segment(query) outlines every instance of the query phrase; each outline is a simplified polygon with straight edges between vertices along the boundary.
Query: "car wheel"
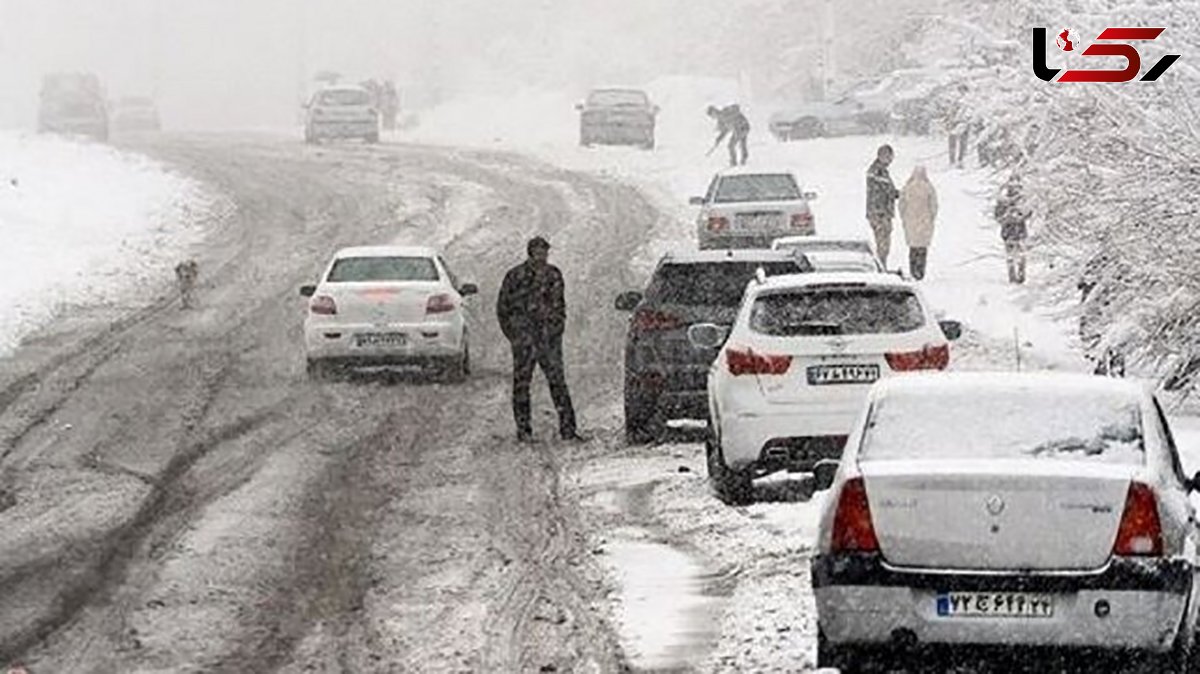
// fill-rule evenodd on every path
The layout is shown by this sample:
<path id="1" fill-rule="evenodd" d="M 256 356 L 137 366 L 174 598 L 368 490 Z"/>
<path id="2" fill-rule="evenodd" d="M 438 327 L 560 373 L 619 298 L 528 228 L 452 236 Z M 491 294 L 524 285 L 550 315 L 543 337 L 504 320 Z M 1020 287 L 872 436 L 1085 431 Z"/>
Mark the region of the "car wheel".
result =
<path id="1" fill-rule="evenodd" d="M 625 437 L 627 444 L 645 444 L 654 442 L 662 437 L 665 427 L 658 412 L 656 402 L 651 396 L 640 395 L 627 389 L 624 400 Z"/>
<path id="2" fill-rule="evenodd" d="M 715 438 L 715 434 L 710 430 L 706 443 L 707 466 L 709 478 L 719 499 L 728 505 L 747 505 L 753 502 L 753 475 L 751 470 L 733 470 L 726 465 L 719 443 Z"/>
<path id="3" fill-rule="evenodd" d="M 469 353 L 465 350 L 461 355 L 449 357 L 438 369 L 438 374 L 441 380 L 448 383 L 460 383 L 466 380 L 469 369 Z"/>
<path id="4" fill-rule="evenodd" d="M 654 137 L 650 137 L 642 143 L 642 148 L 646 150 L 654 150 L 656 146 L 656 142 Z"/>
<path id="5" fill-rule="evenodd" d="M 320 359 L 307 359 L 306 364 L 306 373 L 309 379 L 316 381 L 324 381 L 330 379 L 332 374 L 332 366 L 327 362 Z"/>
<path id="6" fill-rule="evenodd" d="M 890 660 L 880 657 L 879 653 L 848 645 L 835 646 L 827 641 L 822 633 L 818 631 L 817 661 L 816 665 L 817 669 L 830 668 L 838 669 L 841 674 L 856 674 L 879 671 L 890 671 L 890 668 L 877 668 L 877 665 Z M 900 664 L 889 662 L 887 664 Z"/>

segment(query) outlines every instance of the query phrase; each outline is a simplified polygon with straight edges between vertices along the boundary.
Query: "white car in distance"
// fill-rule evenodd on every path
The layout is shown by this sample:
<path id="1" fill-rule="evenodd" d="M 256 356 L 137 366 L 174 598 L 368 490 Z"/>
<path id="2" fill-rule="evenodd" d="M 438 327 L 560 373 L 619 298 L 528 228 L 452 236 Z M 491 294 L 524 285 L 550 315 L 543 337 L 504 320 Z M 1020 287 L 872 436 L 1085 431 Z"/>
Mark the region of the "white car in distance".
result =
<path id="1" fill-rule="evenodd" d="M 304 331 L 308 374 L 317 380 L 345 367 L 398 366 L 425 366 L 452 380 L 462 380 L 470 371 L 469 333 L 463 298 L 479 292 L 475 284 L 459 283 L 437 251 L 426 247 L 375 246 L 340 249 L 327 266 L 318 284 L 302 286 L 299 293 L 309 299 Z"/>
<path id="2" fill-rule="evenodd" d="M 689 339 L 695 348 L 721 348 L 706 378 L 710 419 L 707 446 L 708 474 L 720 499 L 731 504 L 753 501 L 753 479 L 780 470 L 811 472 L 823 461 L 838 458 L 859 414 L 870 386 L 877 380 L 902 372 L 947 368 L 950 358 L 949 340 L 958 338 L 962 326 L 954 321 L 935 321 L 918 287 L 894 275 L 881 273 L 812 273 L 758 278 L 748 285 L 732 329 L 710 323 L 690 326 Z"/>
<path id="3" fill-rule="evenodd" d="M 833 485 L 822 512 L 811 578 L 818 610 L 818 665 L 855 673 L 880 664 L 902 668 L 915 654 L 925 660 L 940 650 L 953 659 L 969 647 L 1016 650 L 1039 671 L 1063 671 L 1046 659 L 1049 648 L 1084 652 L 1082 671 L 1196 672 L 1198 533 L 1193 493 L 1200 483 L 1184 474 L 1168 422 L 1156 398 L 1132 381 L 1083 375 L 1046 373 L 950 373 L 891 378 L 874 386 L 838 466 L 823 465 L 817 476 L 818 488 Z"/>
<path id="4" fill-rule="evenodd" d="M 314 93 L 310 101 L 306 104 L 305 141 L 311 144 L 327 139 L 360 138 L 369 143 L 378 143 L 380 138 L 380 116 L 370 92 L 361 86 L 341 85 L 321 89 Z"/>
<path id="5" fill-rule="evenodd" d="M 799 251 L 807 258 L 816 272 L 844 272 L 848 271 L 867 272 L 882 272 L 886 270 L 875 254 L 871 245 L 866 239 L 817 236 L 788 236 L 775 239 L 771 244 L 772 250 Z"/>
<path id="6" fill-rule="evenodd" d="M 721 171 L 713 177 L 705 196 L 692 198 L 689 203 L 700 207 L 697 219 L 697 239 L 700 249 L 729 248 L 768 248 L 774 239 L 789 235 L 815 235 L 815 219 L 809 203 L 817 197 L 815 192 L 801 190 L 799 181 L 790 171 L 766 171 L 739 167 Z"/>

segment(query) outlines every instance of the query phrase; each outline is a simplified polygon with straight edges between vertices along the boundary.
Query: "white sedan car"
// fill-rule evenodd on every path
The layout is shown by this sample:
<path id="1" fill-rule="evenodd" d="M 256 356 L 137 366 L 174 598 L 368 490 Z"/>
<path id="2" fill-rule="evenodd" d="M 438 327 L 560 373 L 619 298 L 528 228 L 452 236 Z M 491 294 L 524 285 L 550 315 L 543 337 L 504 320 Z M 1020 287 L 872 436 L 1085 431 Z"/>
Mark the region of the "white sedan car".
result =
<path id="1" fill-rule="evenodd" d="M 875 254 L 870 243 L 865 239 L 812 236 L 788 236 L 775 239 L 771 244 L 772 250 L 798 251 L 808 259 L 815 271 L 862 271 L 873 272 L 886 270 Z"/>
<path id="2" fill-rule="evenodd" d="M 817 481 L 833 483 L 822 513 L 811 577 L 818 608 L 818 665 L 854 673 L 880 660 L 900 665 L 906 653 L 959 652 L 966 647 L 1019 647 L 1023 656 L 1047 653 L 1032 647 L 1088 648 L 1082 671 L 1124 671 L 1131 663 L 1153 672 L 1190 672 L 1197 613 L 1197 522 L 1190 494 L 1199 485 L 1184 474 L 1168 423 L 1154 396 L 1126 380 L 1066 374 L 957 373 L 893 378 L 875 386 L 836 471 Z M 1044 661 L 1038 671 L 1061 671 Z"/>
<path id="3" fill-rule="evenodd" d="M 469 373 L 470 358 L 468 328 L 463 303 L 464 297 L 477 293 L 476 285 L 459 283 L 437 251 L 424 247 L 379 246 L 346 248 L 336 252 L 317 285 L 302 286 L 301 295 L 310 298 L 304 329 L 308 374 L 319 379 L 336 367 L 359 366 L 420 365 L 433 367 L 452 379 L 461 379 Z"/>
<path id="4" fill-rule="evenodd" d="M 816 193 L 802 191 L 796 177 L 788 171 L 763 171 L 739 167 L 721 171 L 714 176 L 704 197 L 693 197 L 690 204 L 701 206 L 697 218 L 697 238 L 700 249 L 729 248 L 768 248 L 774 239 L 788 235 L 811 235 L 815 233 L 815 220 L 809 203 L 816 198 Z"/>
<path id="5" fill-rule="evenodd" d="M 893 275 L 881 273 L 815 273 L 758 278 L 749 284 L 731 330 L 710 323 L 690 327 L 688 336 L 695 348 L 721 348 L 707 378 L 709 412 L 708 470 L 719 497 L 732 504 L 752 500 L 752 479 L 777 470 L 812 471 L 821 460 L 838 458 L 859 414 L 871 383 L 896 373 L 947 367 L 950 358 L 949 339 L 957 338 L 962 327 L 954 321 L 935 321 L 918 287 Z"/>

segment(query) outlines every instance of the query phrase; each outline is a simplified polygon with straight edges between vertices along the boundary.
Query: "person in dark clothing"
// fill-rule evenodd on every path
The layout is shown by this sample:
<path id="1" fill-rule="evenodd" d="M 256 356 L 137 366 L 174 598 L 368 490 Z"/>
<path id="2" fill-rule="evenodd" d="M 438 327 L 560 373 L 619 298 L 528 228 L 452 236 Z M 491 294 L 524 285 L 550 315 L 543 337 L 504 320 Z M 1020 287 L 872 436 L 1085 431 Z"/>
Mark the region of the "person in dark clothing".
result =
<path id="1" fill-rule="evenodd" d="M 750 128 L 749 121 L 740 110 L 738 105 L 734 104 L 723 108 L 708 106 L 707 114 L 717 121 L 718 136 L 708 154 L 715 150 L 725 138 L 729 138 L 728 148 L 731 166 L 745 165 L 748 158 L 748 150 L 747 145 Z"/>
<path id="2" fill-rule="evenodd" d="M 886 268 L 892 234 L 892 223 L 895 212 L 895 203 L 900 193 L 892 181 L 888 168 L 894 157 L 894 151 L 891 146 L 884 144 L 877 149 L 877 157 L 870 166 L 867 173 L 867 184 L 866 215 L 874 235 L 877 255 Z"/>
<path id="3" fill-rule="evenodd" d="M 1026 240 L 1028 236 L 1027 223 L 1031 216 L 1031 212 L 1025 202 L 1019 175 L 1014 173 L 1003 186 L 994 210 L 994 216 L 1001 226 L 1001 234 L 1005 247 L 1009 283 L 1023 284 L 1026 277 Z"/>
<path id="4" fill-rule="evenodd" d="M 535 237 L 527 243 L 527 260 L 508 271 L 504 278 L 497 303 L 497 316 L 502 332 L 511 344 L 513 359 L 512 407 L 519 441 L 532 441 L 530 386 L 535 366 L 540 366 L 547 380 L 551 395 L 558 412 L 560 437 L 567 440 L 583 440 L 577 433 L 575 416 L 565 377 L 562 350 L 562 339 L 565 326 L 564 282 L 560 270 L 547 262 L 550 244 L 542 237 Z"/>

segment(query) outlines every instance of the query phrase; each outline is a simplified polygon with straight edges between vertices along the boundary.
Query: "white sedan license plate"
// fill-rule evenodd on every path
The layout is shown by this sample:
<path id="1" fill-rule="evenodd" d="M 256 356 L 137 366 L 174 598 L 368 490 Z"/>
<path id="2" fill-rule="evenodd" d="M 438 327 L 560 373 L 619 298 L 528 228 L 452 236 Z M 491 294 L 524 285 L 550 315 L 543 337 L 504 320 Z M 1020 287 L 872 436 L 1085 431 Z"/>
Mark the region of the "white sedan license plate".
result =
<path id="1" fill-rule="evenodd" d="M 1006 592 L 995 593 L 979 592 L 949 592 L 936 595 L 936 612 L 939 617 L 948 618 L 971 618 L 975 617 L 994 618 L 1052 618 L 1054 613 L 1054 597 L 1050 595 Z"/>
<path id="2" fill-rule="evenodd" d="M 843 365 L 823 365 L 811 366 L 807 368 L 807 377 L 809 385 L 849 384 L 872 383 L 879 379 L 880 370 L 878 365 L 860 365 L 847 364 Z"/>
<path id="3" fill-rule="evenodd" d="M 359 347 L 385 347 L 404 346 L 406 343 L 406 335 L 402 333 L 360 333 L 355 336 L 355 345 Z"/>

